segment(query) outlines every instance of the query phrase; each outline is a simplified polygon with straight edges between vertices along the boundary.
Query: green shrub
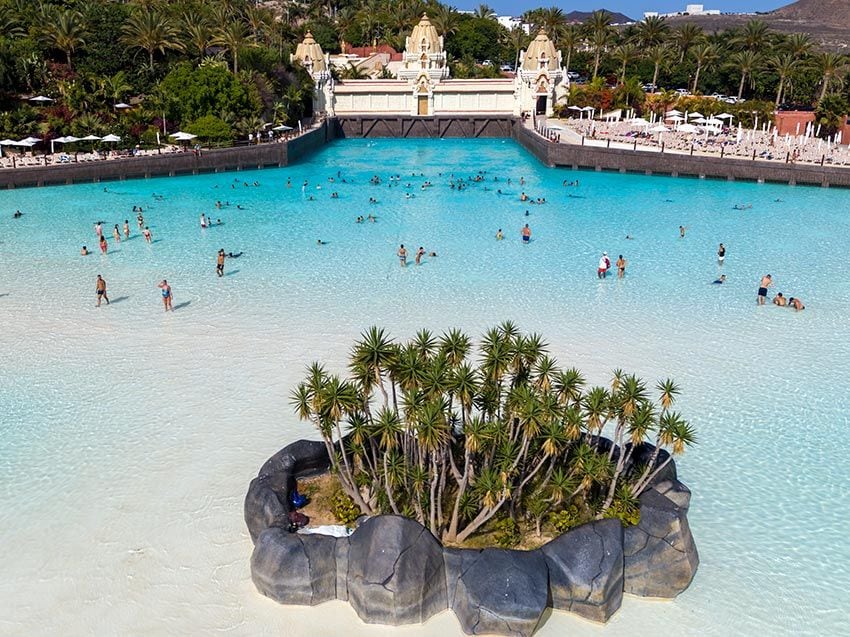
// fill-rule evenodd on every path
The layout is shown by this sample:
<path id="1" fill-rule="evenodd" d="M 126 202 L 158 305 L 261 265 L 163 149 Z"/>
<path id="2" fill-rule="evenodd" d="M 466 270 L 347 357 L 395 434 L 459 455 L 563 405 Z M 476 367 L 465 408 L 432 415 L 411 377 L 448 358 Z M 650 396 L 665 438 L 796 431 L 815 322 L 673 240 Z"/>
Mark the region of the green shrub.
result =
<path id="1" fill-rule="evenodd" d="M 496 522 L 494 526 L 495 532 L 494 538 L 497 545 L 503 548 L 510 548 L 515 546 L 521 541 L 521 535 L 519 527 L 515 520 L 510 517 L 506 517 Z"/>
<path id="2" fill-rule="evenodd" d="M 352 525 L 361 514 L 360 510 L 350 497 L 341 491 L 337 491 L 332 497 L 331 504 L 331 509 L 335 518 L 339 523 L 347 526 Z"/>
<path id="3" fill-rule="evenodd" d="M 550 514 L 549 521 L 555 529 L 557 533 L 561 534 L 583 523 L 583 520 L 577 507 L 571 505 L 569 508 Z"/>
<path id="4" fill-rule="evenodd" d="M 231 141 L 233 138 L 233 131 L 229 124 L 214 115 L 205 115 L 195 120 L 187 126 L 187 131 L 198 136 L 201 141 L 210 142 L 220 142 Z"/>

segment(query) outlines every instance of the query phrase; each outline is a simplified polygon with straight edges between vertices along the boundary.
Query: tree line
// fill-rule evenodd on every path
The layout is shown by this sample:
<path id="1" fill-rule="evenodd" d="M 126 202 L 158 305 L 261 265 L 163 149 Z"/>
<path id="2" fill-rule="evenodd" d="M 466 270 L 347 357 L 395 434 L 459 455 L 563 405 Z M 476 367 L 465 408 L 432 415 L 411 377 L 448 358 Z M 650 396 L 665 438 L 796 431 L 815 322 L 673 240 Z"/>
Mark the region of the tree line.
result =
<path id="1" fill-rule="evenodd" d="M 532 27 L 530 35 L 521 28 L 505 29 L 487 4 L 465 14 L 433 0 L 345 0 L 258 2 L 251 0 L 0 0 L 0 134 L 10 136 L 39 127 L 44 133 L 115 132 L 147 138 L 165 123 L 201 127 L 207 135 L 225 138 L 254 130 L 264 122 L 291 123 L 310 112 L 312 85 L 309 75 L 288 60 L 291 52 L 309 29 L 326 52 L 340 52 L 344 46 L 386 44 L 402 51 L 405 38 L 425 11 L 444 38 L 453 77 L 497 77 L 500 64 L 517 65 L 519 54 L 542 27 L 562 53 L 566 69 L 608 88 L 630 86 L 629 106 L 642 108 L 644 86 L 685 89 L 695 93 L 720 93 L 737 97 L 813 107 L 825 104 L 833 114 L 847 111 L 848 56 L 822 49 L 806 34 L 781 35 L 756 18 L 740 28 L 710 34 L 690 23 L 674 27 L 664 18 L 652 17 L 625 27 L 611 25 L 611 14 L 597 10 L 582 24 L 572 24 L 558 7 L 529 10 L 521 18 Z M 58 100 L 51 108 L 37 110 L 21 102 L 20 96 L 46 92 Z M 123 114 L 115 113 L 115 103 L 135 98 L 142 106 Z M 358 78 L 360 72 L 353 68 L 339 75 Z"/>

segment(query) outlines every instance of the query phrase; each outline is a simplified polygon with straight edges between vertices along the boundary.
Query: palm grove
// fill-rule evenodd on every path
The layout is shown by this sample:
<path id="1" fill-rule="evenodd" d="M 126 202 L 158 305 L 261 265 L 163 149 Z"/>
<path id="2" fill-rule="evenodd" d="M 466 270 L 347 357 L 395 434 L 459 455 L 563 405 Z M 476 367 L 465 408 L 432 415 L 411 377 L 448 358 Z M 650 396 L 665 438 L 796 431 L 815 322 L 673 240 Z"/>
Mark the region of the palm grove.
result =
<path id="1" fill-rule="evenodd" d="M 417 17 L 426 11 L 445 38 L 453 77 L 494 76 L 499 62 L 514 65 L 530 38 L 521 29 L 505 30 L 485 4 L 466 14 L 431 0 L 330 0 L 322 2 L 227 0 L 0 0 L 0 135 L 116 133 L 149 143 L 164 123 L 184 127 L 214 142 L 259 129 L 264 122 L 292 122 L 310 112 L 312 85 L 309 75 L 289 62 L 289 53 L 309 29 L 327 52 L 339 52 L 344 42 L 354 46 L 386 43 L 400 50 Z M 647 98 L 642 83 L 765 100 L 759 108 L 790 102 L 818 106 L 822 123 L 831 128 L 847 110 L 847 57 L 819 49 L 806 35 L 779 35 L 755 19 L 739 30 L 708 34 L 690 23 L 674 28 L 663 19 L 652 18 L 623 28 L 612 26 L 610 14 L 598 10 L 583 24 L 570 24 L 560 8 L 530 10 L 523 16 L 534 32 L 544 27 L 562 52 L 566 67 L 589 78 L 589 85 L 573 89 L 572 102 L 633 107 L 639 112 L 658 107 L 658 98 Z M 19 98 L 42 92 L 58 99 L 51 108 L 33 109 Z M 134 98 L 142 105 L 124 114 L 115 113 L 114 104 Z M 668 93 L 661 99 L 668 104 L 676 98 Z"/>
<path id="2" fill-rule="evenodd" d="M 325 443 L 341 488 L 363 514 L 392 513 L 413 517 L 446 542 L 462 542 L 489 524 L 500 530 L 495 541 L 511 546 L 519 541 L 521 524 L 536 530 L 539 537 L 544 524 L 559 532 L 593 519 L 615 517 L 630 525 L 640 519 L 637 498 L 676 455 L 694 442 L 693 428 L 672 408 L 679 390 L 671 380 L 660 381 L 653 392 L 641 379 L 616 369 L 609 386 L 589 386 L 579 369 L 560 367 L 539 335 L 521 333 L 514 324 L 507 322 L 486 332 L 475 352 L 471 338 L 456 329 L 437 337 L 425 329 L 406 342 L 393 342 L 380 327 L 367 330 L 351 350 L 348 379 L 329 373 L 317 362 L 291 395 L 297 414 L 315 425 Z"/>

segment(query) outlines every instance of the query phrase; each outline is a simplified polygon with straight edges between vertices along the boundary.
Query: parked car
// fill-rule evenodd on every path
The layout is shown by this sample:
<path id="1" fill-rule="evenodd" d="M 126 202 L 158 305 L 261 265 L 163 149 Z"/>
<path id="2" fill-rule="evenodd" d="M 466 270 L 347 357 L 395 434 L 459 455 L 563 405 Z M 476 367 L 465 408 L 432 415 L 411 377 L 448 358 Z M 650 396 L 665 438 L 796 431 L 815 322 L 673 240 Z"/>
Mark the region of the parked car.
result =
<path id="1" fill-rule="evenodd" d="M 505 64 L 501 65 L 500 70 L 504 72 L 513 72 L 514 70 L 513 66 L 510 64 Z"/>
<path id="2" fill-rule="evenodd" d="M 651 83 L 647 83 L 642 86 L 642 89 L 646 92 L 655 92 L 657 91 L 657 87 L 656 85 Z"/>
<path id="3" fill-rule="evenodd" d="M 682 96 L 687 96 L 691 95 L 691 92 L 686 89 L 680 88 L 675 90 L 675 92 Z"/>
<path id="4" fill-rule="evenodd" d="M 487 59 L 482 62 L 482 66 L 484 66 L 488 67 L 493 65 L 492 61 L 488 59 Z"/>
<path id="5" fill-rule="evenodd" d="M 571 80 L 577 80 L 580 78 L 580 74 L 574 71 L 568 71 L 566 75 Z"/>

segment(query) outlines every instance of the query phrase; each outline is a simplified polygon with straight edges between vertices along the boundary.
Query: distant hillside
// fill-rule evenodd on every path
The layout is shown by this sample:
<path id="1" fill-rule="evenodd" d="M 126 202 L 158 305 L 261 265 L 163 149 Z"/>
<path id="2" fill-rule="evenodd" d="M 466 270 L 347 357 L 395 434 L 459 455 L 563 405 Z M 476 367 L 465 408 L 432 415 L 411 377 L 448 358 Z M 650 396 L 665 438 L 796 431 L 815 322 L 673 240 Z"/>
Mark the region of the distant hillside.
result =
<path id="1" fill-rule="evenodd" d="M 727 14 L 716 16 L 681 16 L 670 19 L 673 25 L 689 22 L 696 23 L 708 32 L 742 27 L 748 20 L 755 18 L 763 21 L 774 30 L 787 33 L 798 32 L 807 33 L 827 47 L 834 49 L 846 49 L 850 44 L 850 0 L 800 0 L 770 12 L 753 15 L 741 15 Z"/>
<path id="2" fill-rule="evenodd" d="M 566 14 L 567 20 L 574 22 L 585 22 L 590 16 L 592 12 L 578 11 L 573 11 Z M 613 23 L 620 24 L 634 22 L 633 19 L 621 13 L 608 11 L 611 16 Z"/>
<path id="3" fill-rule="evenodd" d="M 846 0 L 800 0 L 768 14 L 768 15 L 779 19 L 806 22 L 846 29 L 850 23 L 850 2 Z"/>

